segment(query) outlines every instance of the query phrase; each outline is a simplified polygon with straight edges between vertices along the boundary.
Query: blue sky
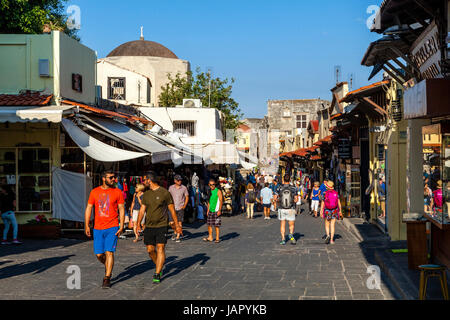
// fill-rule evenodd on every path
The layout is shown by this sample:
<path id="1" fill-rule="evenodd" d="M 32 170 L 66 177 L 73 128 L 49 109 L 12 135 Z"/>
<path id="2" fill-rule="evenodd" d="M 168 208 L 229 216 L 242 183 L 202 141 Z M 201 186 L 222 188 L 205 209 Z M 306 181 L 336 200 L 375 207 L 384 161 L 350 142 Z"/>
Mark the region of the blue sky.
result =
<path id="1" fill-rule="evenodd" d="M 348 81 L 350 74 L 354 75 L 353 89 L 369 84 L 367 80 L 371 70 L 359 64 L 370 42 L 377 40 L 381 36 L 370 32 L 366 25 L 371 13 L 367 13 L 367 8 L 372 5 L 380 5 L 381 0 L 347 0 L 343 1 L 329 0 L 316 1 L 308 0 L 281 0 L 277 1 L 253 0 L 230 0 L 226 1 L 210 0 L 130 0 L 126 1 L 108 0 L 69 0 L 68 5 L 78 5 L 81 10 L 81 29 L 79 33 L 83 44 L 97 51 L 99 58 L 104 57 L 117 46 L 125 42 L 140 39 L 140 25 L 144 26 L 144 39 L 158 42 L 169 48 L 180 58 L 190 61 L 192 69 L 211 67 L 215 76 L 223 78 L 235 78 L 233 97 L 240 105 L 242 111 L 246 117 L 262 117 L 267 114 L 267 100 L 280 99 L 309 99 L 318 98 L 331 100 L 330 89 L 335 85 L 334 66 L 340 65 L 342 69 L 341 80 Z"/>

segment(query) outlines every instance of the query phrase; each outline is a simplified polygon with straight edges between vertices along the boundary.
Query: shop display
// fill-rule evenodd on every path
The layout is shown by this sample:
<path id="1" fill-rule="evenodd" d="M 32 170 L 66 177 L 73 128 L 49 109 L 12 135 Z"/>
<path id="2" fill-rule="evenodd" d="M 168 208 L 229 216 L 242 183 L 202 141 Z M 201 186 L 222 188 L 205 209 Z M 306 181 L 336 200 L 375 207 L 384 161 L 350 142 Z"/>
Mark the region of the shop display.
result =
<path id="1" fill-rule="evenodd" d="M 16 194 L 16 207 L 18 212 L 43 211 L 51 211 L 50 166 L 50 148 L 19 147 L 6 149 L 0 148 L 0 183 L 11 185 Z"/>
<path id="2" fill-rule="evenodd" d="M 450 225 L 450 134 L 441 132 L 441 126 L 437 125 L 431 125 L 423 128 L 424 145 L 423 149 L 424 159 L 423 171 L 424 191 L 424 214 L 440 225 Z"/>

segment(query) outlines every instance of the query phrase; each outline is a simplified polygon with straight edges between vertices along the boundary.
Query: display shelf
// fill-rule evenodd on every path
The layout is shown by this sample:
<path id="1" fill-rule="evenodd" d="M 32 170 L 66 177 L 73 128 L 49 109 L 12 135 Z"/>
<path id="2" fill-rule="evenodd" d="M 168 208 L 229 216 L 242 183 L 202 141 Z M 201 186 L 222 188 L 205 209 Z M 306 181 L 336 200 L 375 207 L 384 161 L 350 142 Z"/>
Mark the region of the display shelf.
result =
<path id="1" fill-rule="evenodd" d="M 450 221 L 444 217 L 444 221 L 441 220 L 432 216 L 427 213 L 425 213 L 424 216 L 426 218 L 437 227 L 442 230 L 450 230 Z M 442 223 L 443 222 L 445 223 Z"/>

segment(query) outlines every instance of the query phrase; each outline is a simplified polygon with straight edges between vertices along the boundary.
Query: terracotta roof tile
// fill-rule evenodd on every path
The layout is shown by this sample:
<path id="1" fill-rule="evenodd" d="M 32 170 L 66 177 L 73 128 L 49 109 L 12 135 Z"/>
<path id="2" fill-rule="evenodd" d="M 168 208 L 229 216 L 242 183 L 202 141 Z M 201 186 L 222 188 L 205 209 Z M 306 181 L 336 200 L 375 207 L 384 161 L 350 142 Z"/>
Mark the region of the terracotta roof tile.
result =
<path id="1" fill-rule="evenodd" d="M 313 129 L 314 132 L 318 132 L 319 128 L 319 121 L 317 120 L 313 120 L 309 122 L 311 123 L 310 124 Z"/>
<path id="2" fill-rule="evenodd" d="M 344 102 L 348 102 L 352 100 L 353 97 L 357 94 L 373 88 L 381 87 L 382 85 L 386 85 L 390 83 L 390 80 L 385 80 L 383 81 L 377 82 L 367 86 L 365 86 L 350 92 L 343 98 L 339 101 L 340 103 Z"/>
<path id="3" fill-rule="evenodd" d="M 14 95 L 12 94 L 0 94 L 0 106 L 44 106 L 49 104 L 51 99 L 53 96 L 52 94 L 48 95 L 42 95 L 39 93 L 25 93 L 23 94 Z"/>

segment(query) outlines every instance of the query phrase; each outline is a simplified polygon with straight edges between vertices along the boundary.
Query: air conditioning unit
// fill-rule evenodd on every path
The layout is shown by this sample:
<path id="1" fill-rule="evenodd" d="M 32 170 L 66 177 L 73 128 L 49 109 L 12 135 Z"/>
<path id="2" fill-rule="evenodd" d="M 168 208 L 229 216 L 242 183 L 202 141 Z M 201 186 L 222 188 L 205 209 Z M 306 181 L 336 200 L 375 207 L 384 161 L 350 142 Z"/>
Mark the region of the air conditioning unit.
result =
<path id="1" fill-rule="evenodd" d="M 202 108 L 202 104 L 200 99 L 183 99 L 183 107 L 186 108 Z"/>

